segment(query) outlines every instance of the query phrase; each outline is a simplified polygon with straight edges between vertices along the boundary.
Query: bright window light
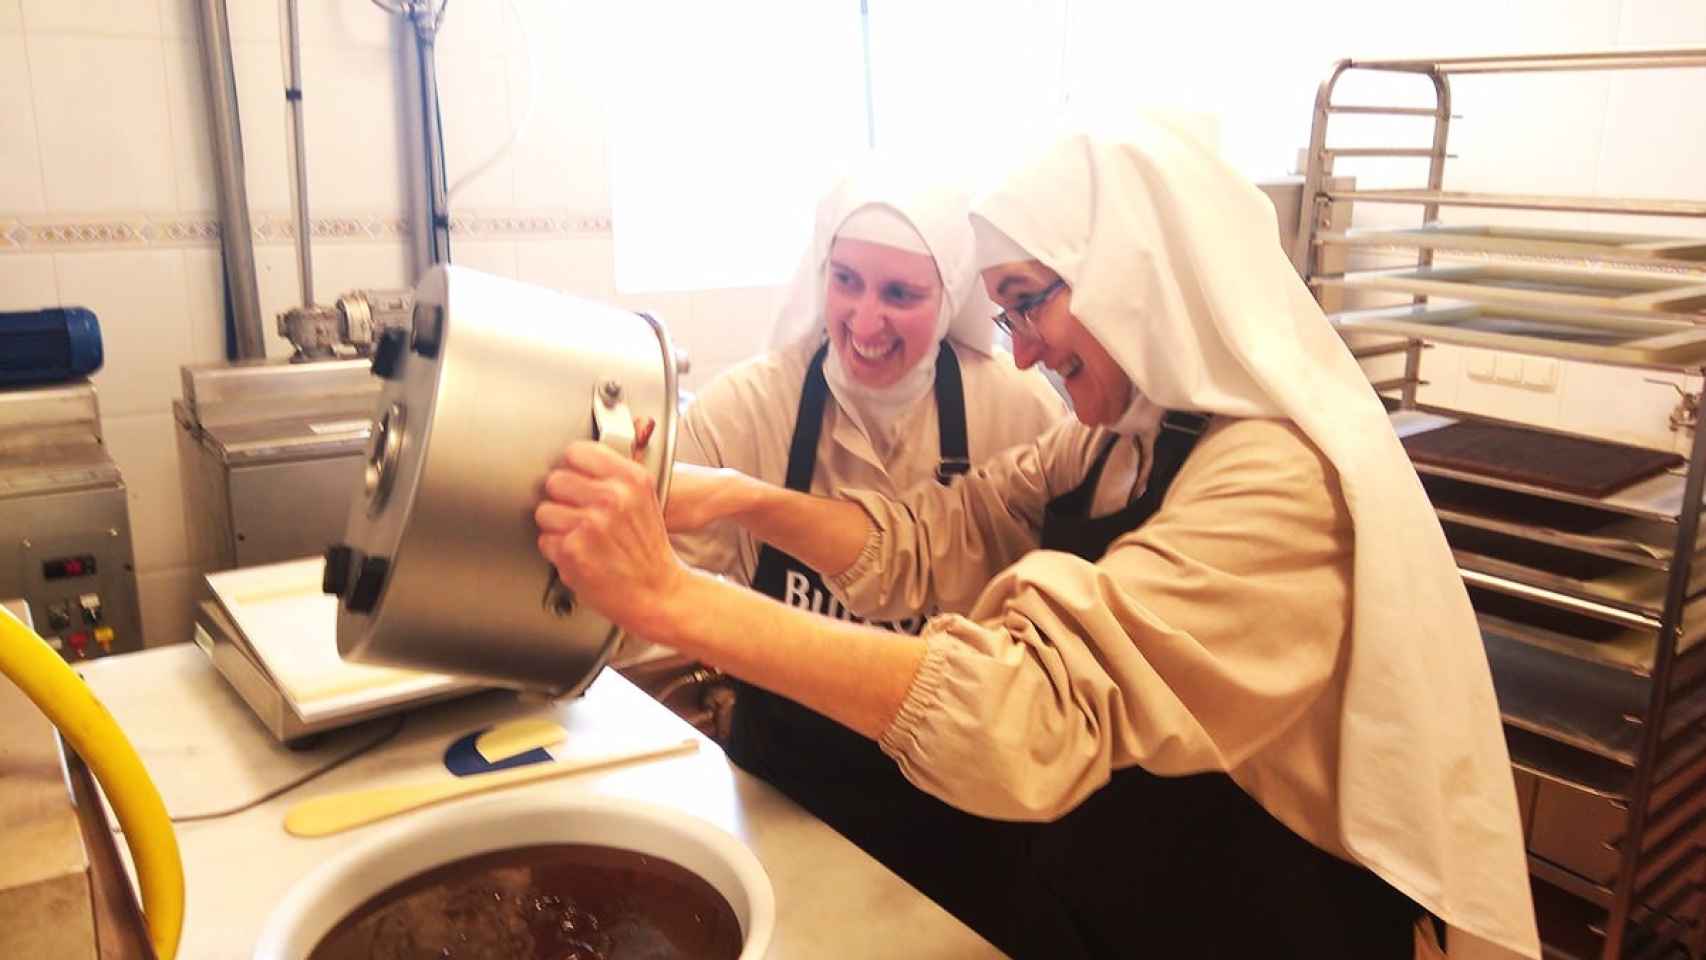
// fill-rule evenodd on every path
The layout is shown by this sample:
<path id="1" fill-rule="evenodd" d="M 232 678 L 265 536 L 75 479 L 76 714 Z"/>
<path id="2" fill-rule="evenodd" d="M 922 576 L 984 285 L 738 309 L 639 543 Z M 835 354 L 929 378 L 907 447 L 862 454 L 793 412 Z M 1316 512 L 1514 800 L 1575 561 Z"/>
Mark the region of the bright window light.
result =
<path id="1" fill-rule="evenodd" d="M 716 4 L 662 0 L 627 0 L 619 6 L 618 49 L 622 51 L 610 89 L 612 206 L 616 287 L 625 293 L 777 285 L 788 279 L 810 234 L 816 199 L 846 164 L 868 148 L 868 128 L 861 12 L 858 0 L 737 0 Z"/>

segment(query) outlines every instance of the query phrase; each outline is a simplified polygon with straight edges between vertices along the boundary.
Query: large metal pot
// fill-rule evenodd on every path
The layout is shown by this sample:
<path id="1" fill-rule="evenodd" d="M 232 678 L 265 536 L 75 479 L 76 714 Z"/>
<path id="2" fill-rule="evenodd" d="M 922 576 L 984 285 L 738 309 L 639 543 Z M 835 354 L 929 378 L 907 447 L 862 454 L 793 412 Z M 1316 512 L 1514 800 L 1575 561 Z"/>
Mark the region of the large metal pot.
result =
<path id="1" fill-rule="evenodd" d="M 384 379 L 362 491 L 352 504 L 345 543 L 328 550 L 325 587 L 342 598 L 337 627 L 339 651 L 347 659 L 479 678 L 498 685 L 565 695 L 583 689 L 615 652 L 620 629 L 574 599 L 536 549 L 537 529 L 532 518 L 545 476 L 572 440 L 600 439 L 644 464 L 656 478 L 660 501 L 666 496 L 676 436 L 677 377 L 675 356 L 662 325 L 647 316 L 461 268 L 440 266 L 424 277 L 417 290 L 411 330 L 388 330 L 374 353 L 374 373 Z M 655 424 L 649 443 L 634 452 L 636 425 Z"/>

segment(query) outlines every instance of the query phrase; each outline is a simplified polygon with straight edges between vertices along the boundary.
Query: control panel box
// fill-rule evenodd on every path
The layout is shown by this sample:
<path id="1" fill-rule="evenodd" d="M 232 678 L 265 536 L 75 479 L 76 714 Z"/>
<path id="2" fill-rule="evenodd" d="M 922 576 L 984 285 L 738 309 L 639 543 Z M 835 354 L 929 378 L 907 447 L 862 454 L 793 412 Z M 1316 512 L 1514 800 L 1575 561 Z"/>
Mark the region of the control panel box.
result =
<path id="1" fill-rule="evenodd" d="M 80 490 L 42 489 L 27 495 L 0 499 L 0 596 L 21 596 L 27 603 L 37 632 L 71 662 L 141 649 L 142 639 L 126 497 L 122 482 Z"/>

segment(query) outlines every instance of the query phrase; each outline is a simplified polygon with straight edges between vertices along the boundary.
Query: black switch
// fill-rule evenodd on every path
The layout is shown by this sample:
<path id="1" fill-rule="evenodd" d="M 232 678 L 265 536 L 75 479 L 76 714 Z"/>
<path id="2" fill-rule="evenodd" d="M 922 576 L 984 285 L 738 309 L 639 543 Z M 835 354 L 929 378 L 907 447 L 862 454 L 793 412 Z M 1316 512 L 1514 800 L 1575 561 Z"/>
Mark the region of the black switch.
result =
<path id="1" fill-rule="evenodd" d="M 444 310 L 442 306 L 417 303 L 414 310 L 412 323 L 413 331 L 412 350 L 423 357 L 434 358 L 439 354 L 443 334 Z"/>
<path id="2" fill-rule="evenodd" d="M 408 333 L 399 327 L 389 327 L 384 330 L 376 347 L 372 361 L 372 371 L 374 375 L 387 379 L 393 379 L 397 376 L 400 363 L 407 345 Z"/>
<path id="3" fill-rule="evenodd" d="M 346 599 L 345 608 L 352 613 L 368 613 L 375 607 L 383 588 L 388 571 L 388 559 L 381 557 L 367 557 L 362 562 L 354 583 Z"/>
<path id="4" fill-rule="evenodd" d="M 341 597 L 349 588 L 355 556 L 355 550 L 347 545 L 337 544 L 328 547 L 326 551 L 322 587 L 324 593 Z"/>

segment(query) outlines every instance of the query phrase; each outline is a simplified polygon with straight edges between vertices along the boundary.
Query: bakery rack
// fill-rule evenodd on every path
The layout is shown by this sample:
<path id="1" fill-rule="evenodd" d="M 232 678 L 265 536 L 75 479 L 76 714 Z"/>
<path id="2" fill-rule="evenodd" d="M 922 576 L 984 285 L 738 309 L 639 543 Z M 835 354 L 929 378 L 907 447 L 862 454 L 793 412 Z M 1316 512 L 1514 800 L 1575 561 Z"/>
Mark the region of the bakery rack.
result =
<path id="1" fill-rule="evenodd" d="M 1418 465 L 1477 609 L 1522 795 L 1530 863 L 1547 957 L 1706 959 L 1706 844 L 1706 563 L 1697 563 L 1706 462 L 1706 430 L 1695 429 L 1684 466 L 1597 498 L 1468 471 Z M 1704 200 L 1518 194 L 1444 189 L 1454 75 L 1706 68 L 1706 47 L 1511 56 L 1340 61 L 1318 89 L 1299 225 L 1290 253 L 1299 271 L 1324 302 L 1352 293 L 1396 294 L 1409 302 L 1331 315 L 1359 358 L 1403 355 L 1403 376 L 1375 382 L 1401 435 L 1476 416 L 1419 403 L 1423 351 L 1434 343 L 1686 374 L 1706 374 L 1706 239 L 1578 228 L 1585 214 L 1706 219 Z M 1344 103 L 1334 98 L 1342 79 L 1356 74 L 1418 76 L 1432 84 L 1431 103 L 1402 106 Z M 1340 229 L 1329 213 L 1347 203 L 1417 208 L 1421 223 L 1398 229 Z M 1406 158 L 1427 173 L 1418 185 L 1375 188 L 1341 166 L 1365 158 Z M 1412 119 L 1382 122 L 1395 133 L 1407 123 L 1413 143 L 1339 145 L 1346 115 Z M 1576 844 L 1540 843 L 1554 809 L 1594 812 L 1602 837 L 1568 822 Z M 1476 211 L 1521 210 L 1542 226 L 1475 224 Z M 1354 270 L 1354 253 L 1402 257 L 1404 265 Z"/>

